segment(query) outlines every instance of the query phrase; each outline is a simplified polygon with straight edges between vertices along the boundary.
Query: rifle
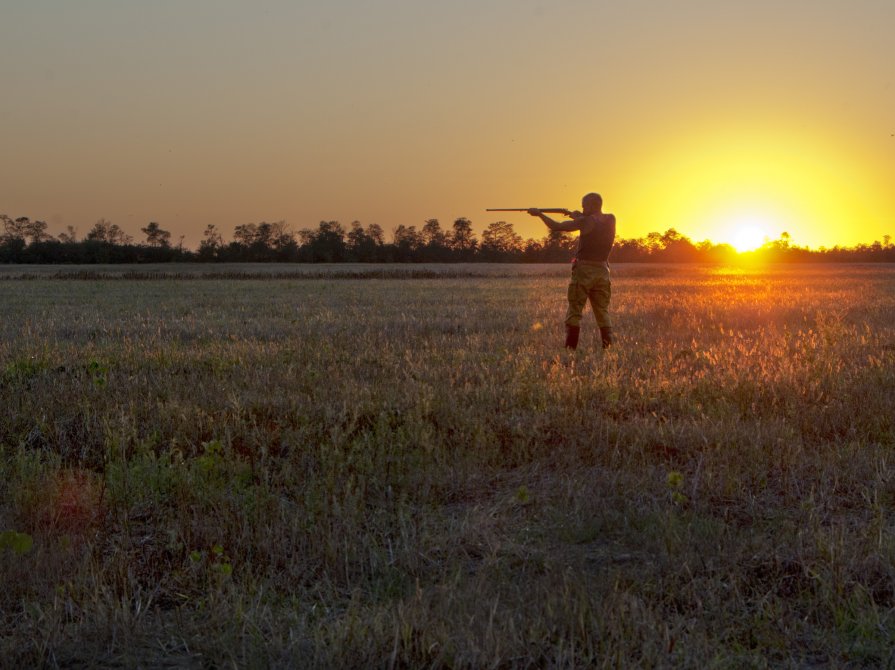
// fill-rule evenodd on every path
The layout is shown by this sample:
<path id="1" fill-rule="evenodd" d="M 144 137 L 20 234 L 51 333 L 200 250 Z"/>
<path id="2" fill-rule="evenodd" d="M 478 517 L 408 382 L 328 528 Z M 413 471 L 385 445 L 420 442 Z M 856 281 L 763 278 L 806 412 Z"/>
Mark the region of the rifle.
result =
<path id="1" fill-rule="evenodd" d="M 571 216 L 571 211 L 565 208 L 538 208 L 540 212 L 551 214 L 563 214 L 567 216 Z M 487 209 L 484 211 L 493 212 L 527 212 L 529 208 L 500 208 L 496 209 Z"/>

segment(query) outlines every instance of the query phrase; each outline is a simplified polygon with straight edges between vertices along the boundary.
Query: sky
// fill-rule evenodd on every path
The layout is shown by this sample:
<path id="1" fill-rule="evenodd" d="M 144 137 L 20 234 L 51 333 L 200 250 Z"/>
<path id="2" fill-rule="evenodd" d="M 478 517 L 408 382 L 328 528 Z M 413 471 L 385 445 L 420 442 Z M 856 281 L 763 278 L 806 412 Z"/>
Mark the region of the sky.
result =
<path id="1" fill-rule="evenodd" d="M 510 220 L 524 237 L 542 237 L 544 225 L 524 214 L 499 217 L 484 211 L 488 207 L 577 207 L 586 192 L 598 191 L 617 220 L 619 237 L 630 238 L 674 228 L 695 240 L 732 241 L 745 230 L 775 239 L 785 230 L 794 243 L 814 247 L 871 242 L 895 231 L 895 2 L 888 0 L 625 1 L 547 0 L 327 0 L 257 0 L 251 3 L 228 0 L 0 0 L 0 213 L 46 220 L 54 234 L 72 224 L 82 235 L 102 217 L 140 239 L 140 228 L 153 220 L 194 247 L 209 223 L 229 236 L 239 223 L 286 220 L 292 229 L 314 228 L 321 219 L 380 224 L 387 231 L 437 217 L 446 228 L 458 217 L 469 217 L 478 231 L 494 220 Z"/>

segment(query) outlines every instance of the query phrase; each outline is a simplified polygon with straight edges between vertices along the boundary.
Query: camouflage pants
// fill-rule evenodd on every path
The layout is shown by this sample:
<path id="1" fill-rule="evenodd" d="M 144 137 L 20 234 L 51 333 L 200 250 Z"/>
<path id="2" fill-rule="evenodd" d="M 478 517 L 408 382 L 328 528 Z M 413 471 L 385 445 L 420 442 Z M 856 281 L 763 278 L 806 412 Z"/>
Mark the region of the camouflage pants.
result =
<path id="1" fill-rule="evenodd" d="M 570 283 L 568 289 L 568 310 L 565 324 L 571 326 L 579 326 L 586 303 L 590 301 L 598 326 L 603 328 L 612 326 L 608 311 L 611 293 L 610 273 L 608 263 L 602 263 L 583 261 L 579 261 L 574 264 Z"/>

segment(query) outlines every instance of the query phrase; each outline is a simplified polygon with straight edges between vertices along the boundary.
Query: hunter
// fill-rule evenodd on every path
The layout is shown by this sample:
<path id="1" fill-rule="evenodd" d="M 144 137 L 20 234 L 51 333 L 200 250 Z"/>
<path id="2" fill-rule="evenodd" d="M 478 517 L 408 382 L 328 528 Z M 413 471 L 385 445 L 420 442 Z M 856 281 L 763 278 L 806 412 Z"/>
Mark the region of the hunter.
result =
<path id="1" fill-rule="evenodd" d="M 573 263 L 572 275 L 568 290 L 568 309 L 566 319 L 566 349 L 575 350 L 578 344 L 582 314 L 588 299 L 592 307 L 600 332 L 603 349 L 610 347 L 614 340 L 609 312 L 611 292 L 610 270 L 608 260 L 616 235 L 616 220 L 613 214 L 602 212 L 603 199 L 598 193 L 589 193 L 582 198 L 582 212 L 569 212 L 571 220 L 559 222 L 553 220 L 536 207 L 527 210 L 530 215 L 539 217 L 553 231 L 580 231 L 577 253 Z"/>

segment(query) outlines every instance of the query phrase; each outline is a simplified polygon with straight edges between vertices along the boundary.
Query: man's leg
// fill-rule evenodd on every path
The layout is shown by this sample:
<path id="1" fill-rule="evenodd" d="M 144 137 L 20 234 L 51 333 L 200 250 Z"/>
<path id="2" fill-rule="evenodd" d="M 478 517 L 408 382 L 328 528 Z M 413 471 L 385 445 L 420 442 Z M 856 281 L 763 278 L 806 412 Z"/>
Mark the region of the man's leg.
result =
<path id="1" fill-rule="evenodd" d="M 613 344 L 614 339 L 611 320 L 609 314 L 609 305 L 611 297 L 611 283 L 607 275 L 605 278 L 601 277 L 591 288 L 588 293 L 588 297 L 592 307 L 598 325 L 600 330 L 602 345 L 605 350 Z"/>
<path id="2" fill-rule="evenodd" d="M 587 292 L 586 287 L 579 283 L 578 268 L 574 268 L 572 278 L 568 288 L 568 308 L 565 322 L 566 328 L 566 339 L 565 344 L 566 348 L 573 350 L 577 348 L 580 331 L 580 326 L 583 310 L 587 302 Z"/>

